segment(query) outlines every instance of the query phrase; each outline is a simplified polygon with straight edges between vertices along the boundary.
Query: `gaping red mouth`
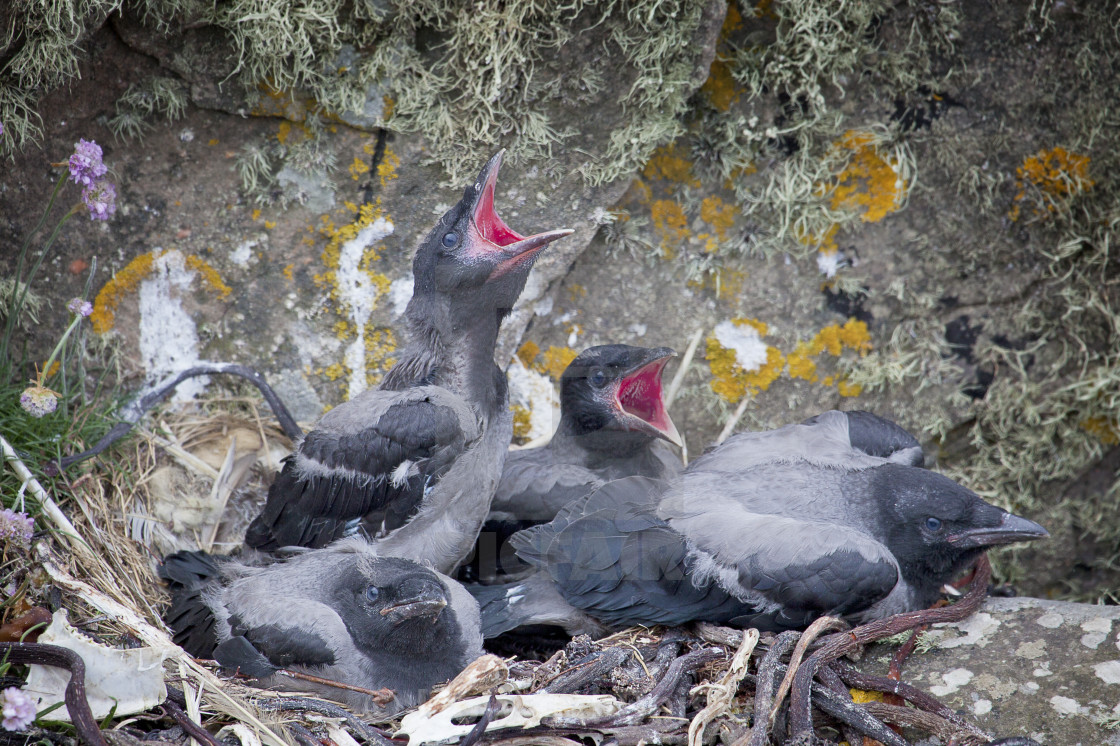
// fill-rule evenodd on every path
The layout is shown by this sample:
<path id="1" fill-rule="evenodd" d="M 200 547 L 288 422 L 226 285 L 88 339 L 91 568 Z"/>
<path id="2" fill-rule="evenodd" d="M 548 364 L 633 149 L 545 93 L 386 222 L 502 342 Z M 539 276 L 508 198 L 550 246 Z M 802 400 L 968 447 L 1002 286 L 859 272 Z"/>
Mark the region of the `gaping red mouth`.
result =
<path id="1" fill-rule="evenodd" d="M 680 444 L 680 436 L 674 424 L 669 417 L 663 403 L 661 374 L 670 357 L 666 356 L 645 364 L 632 373 L 620 379 L 617 395 L 618 403 L 623 411 L 647 423 L 656 431 L 658 435 L 673 443 Z"/>
<path id="2" fill-rule="evenodd" d="M 472 213 L 472 250 L 477 256 L 498 254 L 501 258 L 494 267 L 488 279 L 493 280 L 532 260 L 547 244 L 569 234 L 573 230 L 556 230 L 525 237 L 509 227 L 494 209 L 496 183 L 504 151 L 495 155 L 483 170 L 481 188 Z"/>

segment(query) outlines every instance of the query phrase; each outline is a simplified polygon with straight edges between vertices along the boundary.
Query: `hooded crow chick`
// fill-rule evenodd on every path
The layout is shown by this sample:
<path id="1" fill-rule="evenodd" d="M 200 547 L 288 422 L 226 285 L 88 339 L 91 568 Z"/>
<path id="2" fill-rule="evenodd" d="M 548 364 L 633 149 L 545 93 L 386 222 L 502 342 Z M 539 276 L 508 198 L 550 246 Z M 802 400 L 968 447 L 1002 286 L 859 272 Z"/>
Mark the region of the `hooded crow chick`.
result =
<path id="1" fill-rule="evenodd" d="M 676 353 L 669 348 L 648 348 L 616 344 L 591 347 L 583 351 L 567 366 L 560 379 L 561 420 L 550 441 L 541 447 L 514 451 L 507 455 L 502 475 L 471 564 L 461 567 L 460 580 L 471 581 L 494 575 L 491 570 L 507 575 L 526 568 L 506 551 L 506 541 L 517 531 L 551 519 L 566 505 L 581 498 L 608 481 L 629 476 L 670 477 L 680 472 L 684 464 L 668 443 L 681 446 L 680 435 L 668 415 L 662 397 L 661 376 L 665 365 Z"/>
<path id="2" fill-rule="evenodd" d="M 448 572 L 470 551 L 488 511 L 512 434 L 506 379 L 493 360 L 498 329 L 520 295 L 535 257 L 548 244 L 572 232 L 558 229 L 525 238 L 508 227 L 494 211 L 495 185 L 502 158 L 501 151 L 486 164 L 478 178 L 422 242 L 413 261 L 414 293 L 405 313 L 411 341 L 378 388 L 364 392 L 328 412 L 287 460 L 269 491 L 266 505 L 247 531 L 245 541 L 249 547 L 271 551 L 287 546 L 321 547 L 356 529 L 360 520 L 375 539 L 376 553 L 425 561 L 439 571 Z"/>
<path id="3" fill-rule="evenodd" d="M 582 497 L 605 482 L 628 476 L 671 477 L 683 469 L 680 457 L 667 444 L 681 445 L 680 435 L 666 412 L 662 396 L 661 371 L 676 352 L 668 348 L 648 348 L 617 344 L 591 347 L 583 351 L 567 366 L 560 379 L 561 418 L 557 430 L 547 445 L 509 453 L 491 508 L 491 518 L 541 522 L 551 520 L 564 505 Z"/>
<path id="4" fill-rule="evenodd" d="M 174 633 L 174 641 L 195 657 L 217 660 L 224 669 L 250 675 L 263 688 L 310 691 L 358 710 L 385 716 L 425 701 L 432 686 L 453 677 L 482 653 L 478 605 L 459 583 L 411 561 L 374 555 L 373 547 L 361 537 L 349 537 L 320 550 L 301 553 L 283 561 L 259 567 L 197 551 L 169 554 L 158 572 L 169 583 L 173 602 L 164 617 Z M 372 690 L 388 687 L 396 696 L 389 704 L 379 707 L 368 695 L 283 675 L 281 668 Z"/>
<path id="5" fill-rule="evenodd" d="M 627 478 L 611 482 L 561 512 L 552 522 L 520 532 L 511 541 L 519 556 L 538 570 L 522 583 L 470 588 L 482 605 L 483 632 L 488 638 L 523 624 L 558 624 L 573 633 L 639 624 L 678 624 L 697 619 L 769 630 L 801 629 L 821 615 L 836 615 L 858 623 L 932 605 L 942 586 L 989 547 L 1047 537 L 1042 526 L 989 504 L 949 478 L 916 466 L 918 442 L 896 425 L 868 413 L 827 412 L 800 424 L 762 433 L 741 433 L 705 453 L 673 481 Z"/>

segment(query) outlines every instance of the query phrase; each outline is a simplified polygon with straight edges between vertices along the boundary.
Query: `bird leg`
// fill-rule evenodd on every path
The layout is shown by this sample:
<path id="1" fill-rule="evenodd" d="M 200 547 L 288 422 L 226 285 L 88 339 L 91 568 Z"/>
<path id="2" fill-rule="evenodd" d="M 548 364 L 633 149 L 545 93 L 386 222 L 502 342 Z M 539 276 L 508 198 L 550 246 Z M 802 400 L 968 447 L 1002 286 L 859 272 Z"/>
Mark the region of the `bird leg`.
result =
<path id="1" fill-rule="evenodd" d="M 873 621 L 843 633 L 833 634 L 823 640 L 821 646 L 800 668 L 795 675 L 791 696 L 791 737 L 795 740 L 812 736 L 812 730 L 810 690 L 812 682 L 821 666 L 871 642 L 927 624 L 958 621 L 972 614 L 986 597 L 988 584 L 991 574 L 991 566 L 985 554 L 981 554 L 977 561 L 977 571 L 969 592 L 957 602 L 949 606 L 905 613 Z"/>

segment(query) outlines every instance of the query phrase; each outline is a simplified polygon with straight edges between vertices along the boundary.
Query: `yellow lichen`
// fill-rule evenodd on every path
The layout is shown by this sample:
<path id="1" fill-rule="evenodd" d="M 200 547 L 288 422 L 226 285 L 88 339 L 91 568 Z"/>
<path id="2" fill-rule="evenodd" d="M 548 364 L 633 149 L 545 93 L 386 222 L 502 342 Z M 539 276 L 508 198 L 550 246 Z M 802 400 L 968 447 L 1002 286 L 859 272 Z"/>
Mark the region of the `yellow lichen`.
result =
<path id="1" fill-rule="evenodd" d="M 345 365 L 336 362 L 321 370 L 321 375 L 327 380 L 332 382 L 337 380 L 346 376 L 348 372 Z"/>
<path id="2" fill-rule="evenodd" d="M 646 179 L 668 182 L 672 185 L 685 184 L 695 187 L 700 187 L 700 181 L 692 175 L 690 162 L 677 154 L 675 142 L 655 149 L 653 155 L 643 169 L 643 174 Z"/>
<path id="3" fill-rule="evenodd" d="M 1110 446 L 1120 445 L 1120 424 L 1117 420 L 1100 416 L 1096 416 L 1088 418 L 1081 422 L 1081 427 L 1088 432 L 1096 437 L 1104 444 Z"/>
<path id="4" fill-rule="evenodd" d="M 550 346 L 542 355 L 542 360 L 535 367 L 542 372 L 548 375 L 554 380 L 559 380 L 563 372 L 571 362 L 578 355 L 577 351 L 567 347 Z"/>
<path id="5" fill-rule="evenodd" d="M 513 437 L 518 440 L 523 440 L 527 438 L 531 430 L 531 411 L 527 408 L 519 404 L 512 404 L 511 409 L 513 416 Z"/>
<path id="6" fill-rule="evenodd" d="M 294 264 L 288 264 L 283 268 L 282 273 L 285 278 L 290 281 L 294 281 L 294 276 L 293 272 Z"/>
<path id="7" fill-rule="evenodd" d="M 841 138 L 837 146 L 853 152 L 848 163 L 829 190 L 832 209 L 849 209 L 859 211 L 864 222 L 877 222 L 901 207 L 907 189 L 898 172 L 899 165 L 893 157 L 885 156 L 877 146 L 875 137 L 872 133 L 855 130 L 849 130 Z"/>
<path id="8" fill-rule="evenodd" d="M 393 353 L 398 349 L 398 342 L 392 329 L 384 327 L 375 327 L 371 324 L 367 324 L 364 336 L 364 344 L 366 353 L 367 385 L 372 386 L 378 385 L 386 372 L 396 363 Z"/>
<path id="9" fill-rule="evenodd" d="M 386 147 L 382 160 L 377 167 L 377 171 L 380 181 L 381 187 L 385 187 L 388 181 L 398 178 L 397 169 L 400 164 L 400 159 L 390 148 Z"/>
<path id="10" fill-rule="evenodd" d="M 371 170 L 369 165 L 361 159 L 357 157 L 355 157 L 349 168 L 349 172 L 353 180 L 358 180 L 365 174 Z"/>
<path id="11" fill-rule="evenodd" d="M 671 259 L 675 257 L 676 249 L 689 237 L 690 232 L 687 226 L 688 220 L 681 205 L 675 201 L 667 199 L 653 201 L 651 205 L 651 213 L 655 229 L 661 238 L 661 245 L 665 259 Z"/>
<path id="12" fill-rule="evenodd" d="M 709 69 L 709 75 L 701 89 L 706 94 L 711 105 L 720 111 L 728 111 L 735 102 L 740 98 L 741 90 L 737 85 L 731 73 L 731 69 L 726 61 L 717 56 L 712 62 Z"/>
<path id="13" fill-rule="evenodd" d="M 779 349 L 773 346 L 766 346 L 766 361 L 755 370 L 746 371 L 739 364 L 734 350 L 722 346 L 713 333 L 706 340 L 705 356 L 708 361 L 713 377 L 710 386 L 715 393 L 730 402 L 735 403 L 748 393 L 753 394 L 766 390 L 781 374 L 785 365 L 784 357 Z M 766 335 L 768 327 L 765 323 L 752 319 L 739 318 L 730 320 L 735 326 L 751 327 L 757 330 L 760 337 Z"/>
<path id="14" fill-rule="evenodd" d="M 523 365 L 527 368 L 531 366 L 538 355 L 540 351 L 539 346 L 534 342 L 530 340 L 524 342 L 517 351 L 516 355 Z"/>
<path id="15" fill-rule="evenodd" d="M 815 383 L 819 380 L 815 361 L 810 358 L 820 353 L 813 350 L 810 344 L 803 342 L 799 342 L 794 351 L 787 356 L 787 368 L 791 378 L 800 379 Z"/>
<path id="16" fill-rule="evenodd" d="M 726 240 L 727 234 L 734 224 L 735 216 L 738 211 L 735 205 L 724 203 L 720 197 L 713 195 L 702 200 L 700 214 L 702 219 L 712 226 L 721 242 Z"/>
<path id="17" fill-rule="evenodd" d="M 89 319 L 95 332 L 105 333 L 112 329 L 117 308 L 127 294 L 137 289 L 140 283 L 151 274 L 155 261 L 167 252 L 159 250 L 154 250 L 136 257 L 114 275 L 99 291 L 94 301 L 94 310 Z M 221 278 L 215 269 L 197 256 L 187 255 L 184 260 L 186 266 L 196 272 L 204 282 L 219 294 L 220 299 L 226 299 L 233 291 Z"/>
<path id="18" fill-rule="evenodd" d="M 822 328 L 809 343 L 808 348 L 816 355 L 823 351 L 835 356 L 839 356 L 845 347 L 865 355 L 871 348 L 870 336 L 866 323 L 850 317 L 843 326 L 835 324 Z"/>
<path id="19" fill-rule="evenodd" d="M 261 209 L 255 207 L 251 214 L 251 218 L 254 222 L 259 219 L 261 215 Z"/>
<path id="20" fill-rule="evenodd" d="M 844 379 L 839 379 L 836 384 L 838 392 L 842 397 L 855 397 L 860 395 L 862 391 L 862 385 L 858 384 L 853 384 Z"/>
<path id="21" fill-rule="evenodd" d="M 1059 203 L 1076 194 L 1086 191 L 1095 185 L 1095 181 L 1089 178 L 1089 157 L 1068 151 L 1060 146 L 1036 154 L 1025 159 L 1022 166 L 1017 169 L 1017 191 L 1010 214 L 1011 220 L 1017 220 L 1021 215 L 1022 202 L 1028 197 L 1028 185 L 1034 188 L 1045 206 L 1045 212 L 1035 207 L 1034 215 L 1044 215 L 1057 210 Z"/>
<path id="22" fill-rule="evenodd" d="M 853 702 L 857 704 L 862 704 L 870 702 L 882 702 L 884 698 L 883 692 L 854 689 L 849 690 Z"/>

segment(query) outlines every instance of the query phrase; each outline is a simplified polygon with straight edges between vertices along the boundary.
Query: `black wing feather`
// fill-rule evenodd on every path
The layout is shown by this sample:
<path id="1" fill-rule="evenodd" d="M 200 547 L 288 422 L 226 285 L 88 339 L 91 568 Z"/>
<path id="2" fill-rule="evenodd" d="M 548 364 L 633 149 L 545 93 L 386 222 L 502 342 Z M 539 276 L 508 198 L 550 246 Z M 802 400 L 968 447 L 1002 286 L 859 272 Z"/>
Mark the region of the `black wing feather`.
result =
<path id="1" fill-rule="evenodd" d="M 440 478 L 466 448 L 465 436 L 454 409 L 426 400 L 406 402 L 389 407 L 373 425 L 356 433 L 340 435 L 324 429 L 310 431 L 300 447 L 300 455 L 327 467 L 327 473 L 301 474 L 293 457 L 289 457 L 269 491 L 266 505 L 245 534 L 247 546 L 270 551 L 285 546 L 321 547 L 343 536 L 350 523 L 376 510 L 384 510 L 393 525 L 403 522 L 422 501 L 425 489 Z M 408 460 L 418 473 L 393 485 L 392 473 Z"/>

